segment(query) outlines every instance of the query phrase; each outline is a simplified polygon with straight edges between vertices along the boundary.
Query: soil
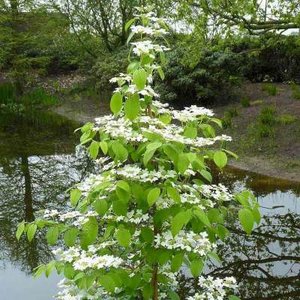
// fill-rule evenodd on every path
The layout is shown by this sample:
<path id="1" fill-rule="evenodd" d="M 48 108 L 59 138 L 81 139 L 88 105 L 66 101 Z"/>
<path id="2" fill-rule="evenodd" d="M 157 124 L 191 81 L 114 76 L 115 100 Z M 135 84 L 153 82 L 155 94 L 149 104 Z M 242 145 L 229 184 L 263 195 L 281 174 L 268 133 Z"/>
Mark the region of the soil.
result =
<path id="1" fill-rule="evenodd" d="M 232 119 L 232 127 L 225 129 L 225 133 L 232 136 L 233 141 L 228 148 L 239 154 L 239 160 L 229 160 L 229 166 L 271 177 L 289 180 L 300 184 L 300 101 L 293 98 L 290 86 L 286 84 L 276 84 L 277 92 L 276 96 L 271 96 L 262 90 L 263 84 L 259 83 L 247 83 L 242 86 L 239 92 L 242 98 L 248 98 L 250 102 L 250 107 L 244 107 L 239 103 L 233 103 L 222 107 L 218 107 L 214 109 L 219 118 L 223 116 L 225 111 L 234 110 L 238 115 Z M 109 101 L 97 101 L 92 97 L 84 97 L 84 98 L 77 96 L 64 99 L 61 105 L 51 109 L 55 112 L 68 118 L 81 123 L 92 121 L 95 117 L 109 113 Z M 263 107 L 270 106 L 275 108 L 276 112 L 276 118 L 287 114 L 295 117 L 295 121 L 289 124 L 278 124 L 274 125 L 274 135 L 270 137 L 260 138 L 255 133 L 257 126 L 257 119 Z"/>
<path id="2" fill-rule="evenodd" d="M 274 84 L 277 88 L 277 94 L 272 96 L 263 90 L 263 83 L 248 83 L 243 85 L 239 92 L 242 98 L 247 98 L 250 102 L 250 107 L 244 107 L 239 103 L 235 103 L 222 107 L 220 107 L 215 110 L 219 117 L 222 117 L 226 111 L 232 111 L 238 114 L 232 118 L 232 127 L 225 129 L 225 133 L 233 137 L 233 142 L 228 146 L 240 156 L 238 160 L 231 160 L 229 164 L 235 167 L 265 175 L 294 181 L 300 183 L 300 100 L 294 99 L 290 85 L 286 84 Z M 273 107 L 275 111 L 276 124 L 272 125 L 273 134 L 268 137 L 260 137 L 258 133 L 259 127 L 258 117 L 264 107 Z M 282 115 L 288 115 L 294 117 L 295 120 L 289 124 L 283 124 L 278 121 Z"/>

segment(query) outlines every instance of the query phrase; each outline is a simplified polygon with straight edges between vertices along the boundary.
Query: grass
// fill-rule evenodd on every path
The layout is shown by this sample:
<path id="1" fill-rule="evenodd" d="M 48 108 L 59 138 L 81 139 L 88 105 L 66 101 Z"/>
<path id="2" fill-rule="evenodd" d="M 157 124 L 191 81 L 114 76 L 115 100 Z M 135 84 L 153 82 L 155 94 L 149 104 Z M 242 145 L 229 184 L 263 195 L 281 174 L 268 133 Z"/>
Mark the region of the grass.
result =
<path id="1" fill-rule="evenodd" d="M 236 108 L 230 108 L 224 112 L 224 117 L 222 118 L 222 122 L 223 128 L 228 128 L 232 127 L 232 120 L 233 118 L 238 116 L 238 112 Z"/>
<path id="2" fill-rule="evenodd" d="M 255 136 L 261 138 L 274 137 L 274 127 L 277 122 L 276 111 L 274 107 L 272 106 L 265 106 L 265 107 L 261 109 L 260 113 L 257 118 L 256 123 L 252 126 L 251 130 L 254 135 Z"/>
<path id="3" fill-rule="evenodd" d="M 283 114 L 279 116 L 278 115 L 277 122 L 283 125 L 288 125 L 294 123 L 297 119 L 298 118 L 294 116 L 289 114 Z"/>
<path id="4" fill-rule="evenodd" d="M 25 106 L 34 105 L 42 105 L 49 106 L 54 105 L 58 103 L 58 99 L 55 96 L 51 95 L 48 93 L 42 88 L 35 88 L 35 89 L 29 92 L 21 97 L 21 101 Z"/>
<path id="5" fill-rule="evenodd" d="M 250 102 L 250 106 L 258 106 L 263 104 L 264 103 L 263 100 L 259 99 L 257 100 L 255 100 Z"/>
<path id="6" fill-rule="evenodd" d="M 271 83 L 264 83 L 262 86 L 262 90 L 266 92 L 268 92 L 266 93 L 270 96 L 274 96 L 277 95 L 278 91 L 276 85 L 275 85 Z"/>
<path id="7" fill-rule="evenodd" d="M 243 97 L 240 102 L 241 102 L 242 107 L 246 107 L 244 108 L 249 107 L 250 107 L 250 99 L 246 97 Z"/>
<path id="8" fill-rule="evenodd" d="M 292 84 L 291 85 L 292 93 L 292 97 L 297 100 L 300 100 L 300 89 L 299 85 L 298 85 L 294 83 Z"/>

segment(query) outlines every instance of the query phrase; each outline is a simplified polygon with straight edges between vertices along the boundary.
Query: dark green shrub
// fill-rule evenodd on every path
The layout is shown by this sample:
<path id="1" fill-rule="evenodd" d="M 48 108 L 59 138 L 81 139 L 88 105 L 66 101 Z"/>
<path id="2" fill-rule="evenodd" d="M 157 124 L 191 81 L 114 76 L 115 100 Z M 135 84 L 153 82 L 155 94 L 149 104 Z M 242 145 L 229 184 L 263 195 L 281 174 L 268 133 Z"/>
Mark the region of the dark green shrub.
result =
<path id="1" fill-rule="evenodd" d="M 192 67 L 183 64 L 182 60 L 184 56 L 184 49 L 178 48 L 169 53 L 169 60 L 167 66 L 165 66 L 165 81 L 162 83 L 157 80 L 157 87 L 158 91 L 161 95 L 162 100 L 166 102 L 173 102 L 180 105 L 181 103 L 185 105 L 196 103 L 202 105 L 223 105 L 236 98 L 234 88 L 239 81 L 239 65 L 238 60 L 234 53 L 227 51 L 218 52 L 210 51 L 204 52 L 196 65 Z"/>
<path id="2" fill-rule="evenodd" d="M 90 74 L 95 87 L 102 92 L 105 91 L 111 91 L 114 86 L 108 81 L 113 77 L 117 76 L 121 72 L 125 72 L 128 62 L 127 57 L 128 59 L 128 50 L 125 46 L 125 48 L 121 48 L 117 49 L 115 53 L 104 53 L 100 55 L 93 67 Z"/>
<path id="3" fill-rule="evenodd" d="M 230 46 L 233 52 L 240 53 L 243 64 L 241 68 L 245 77 L 252 81 L 261 82 L 265 79 L 268 78 L 275 82 L 283 82 L 295 80 L 300 82 L 300 43 L 299 36 L 284 36 L 284 35 L 266 38 L 263 34 L 261 37 L 248 37 L 231 42 Z"/>
<path id="4" fill-rule="evenodd" d="M 6 104 L 12 102 L 14 102 L 16 98 L 16 91 L 14 85 L 9 82 L 5 82 L 1 84 L 0 85 L 0 104 Z"/>

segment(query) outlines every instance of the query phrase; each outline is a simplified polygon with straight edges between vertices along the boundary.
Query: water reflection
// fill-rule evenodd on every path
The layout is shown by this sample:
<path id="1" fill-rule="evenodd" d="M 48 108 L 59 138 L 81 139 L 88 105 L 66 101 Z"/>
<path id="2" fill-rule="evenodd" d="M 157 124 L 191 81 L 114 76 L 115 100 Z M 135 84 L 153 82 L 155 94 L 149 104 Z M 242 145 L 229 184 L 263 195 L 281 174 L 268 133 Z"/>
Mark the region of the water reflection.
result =
<path id="1" fill-rule="evenodd" d="M 39 264 L 49 262 L 52 256 L 51 251 L 42 235 L 40 235 L 29 244 L 24 237 L 19 243 L 14 236 L 17 224 L 22 220 L 31 221 L 35 219 L 35 211 L 48 207 L 59 208 L 66 205 L 65 190 L 73 184 L 83 178 L 87 172 L 90 162 L 84 155 L 79 160 L 74 153 L 76 138 L 73 134 L 75 126 L 60 118 L 56 119 L 52 117 L 45 118 L 42 125 L 40 119 L 9 118 L 5 115 L 2 119 L 0 114 L 0 136 L 1 140 L 0 149 L 0 203 L 1 207 L 0 216 L 0 273 L 1 283 L 6 282 L 5 286 L 1 284 L 4 290 L 0 287 L 1 296 L 8 288 L 12 289 L 5 299 L 21 299 L 16 297 L 21 293 L 16 293 L 17 290 L 22 291 L 28 290 L 27 294 L 22 292 L 22 299 L 51 299 L 55 293 L 54 288 L 40 290 L 42 297 L 37 297 L 40 282 L 34 282 L 30 277 Z M 58 278 L 51 282 L 55 288 Z M 20 284 L 16 289 L 14 285 L 16 281 Z M 26 289 L 31 286 L 38 290 Z M 49 286 L 43 279 L 43 285 Z M 24 277 L 25 273 L 29 277 Z"/>
<path id="2" fill-rule="evenodd" d="M 221 277 L 226 276 L 235 276 L 239 281 L 239 292 L 243 299 L 259 299 L 263 300 L 272 299 L 300 299 L 300 209 L 299 186 L 295 183 L 289 183 L 269 178 L 261 177 L 254 174 L 235 172 L 231 169 L 231 174 L 224 175 L 220 175 L 220 180 L 224 180 L 236 190 L 242 189 L 246 187 L 251 188 L 257 197 L 261 207 L 261 212 L 263 216 L 261 224 L 255 229 L 251 236 L 247 236 L 240 228 L 237 223 L 229 224 L 228 227 L 232 231 L 232 235 L 225 242 L 220 245 L 220 255 L 223 261 L 221 266 L 214 266 L 208 274 Z M 268 185 L 265 183 L 269 181 L 274 184 Z"/>

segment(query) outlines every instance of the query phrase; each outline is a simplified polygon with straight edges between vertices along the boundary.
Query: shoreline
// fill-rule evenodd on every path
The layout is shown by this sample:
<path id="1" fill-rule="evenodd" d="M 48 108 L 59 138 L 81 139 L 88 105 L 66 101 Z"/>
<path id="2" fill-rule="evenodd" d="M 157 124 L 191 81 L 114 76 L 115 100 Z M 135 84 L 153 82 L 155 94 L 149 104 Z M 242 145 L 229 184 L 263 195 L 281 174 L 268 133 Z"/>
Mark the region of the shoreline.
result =
<path id="1" fill-rule="evenodd" d="M 246 172 L 250 172 L 255 174 L 259 176 L 268 177 L 269 180 L 280 180 L 289 181 L 293 185 L 300 184 L 300 177 L 299 170 L 296 169 L 292 170 L 287 170 L 281 162 L 275 161 L 267 157 L 263 156 L 253 156 L 251 157 L 241 157 L 237 160 L 230 159 L 227 165 L 229 169 L 234 169 L 237 171 Z M 108 104 L 96 104 L 89 101 L 83 105 L 78 105 L 78 103 L 73 103 L 68 101 L 64 101 L 61 105 L 50 108 L 50 111 L 68 119 L 82 124 L 93 121 L 93 119 L 100 115 L 100 116 L 105 114 L 109 112 Z"/>

